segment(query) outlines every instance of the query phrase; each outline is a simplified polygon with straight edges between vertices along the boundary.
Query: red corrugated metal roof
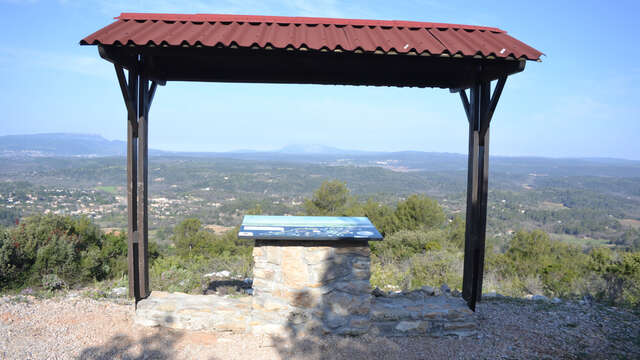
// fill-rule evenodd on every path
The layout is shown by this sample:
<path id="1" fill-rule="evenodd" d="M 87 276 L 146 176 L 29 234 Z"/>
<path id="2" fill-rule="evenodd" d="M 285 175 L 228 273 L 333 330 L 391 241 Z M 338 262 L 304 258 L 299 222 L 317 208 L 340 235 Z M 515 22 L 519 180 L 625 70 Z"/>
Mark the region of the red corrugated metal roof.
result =
<path id="1" fill-rule="evenodd" d="M 140 46 L 225 46 L 287 48 L 317 50 L 338 50 L 347 51 L 413 53 L 419 54 L 477 56 L 501 58 L 512 57 L 520 59 L 539 60 L 541 52 L 508 35 L 505 31 L 495 28 L 475 26 L 420 22 L 318 18 L 207 14 L 166 14 L 122 13 L 116 21 L 82 40 L 81 44 L 123 45 L 132 44 Z"/>

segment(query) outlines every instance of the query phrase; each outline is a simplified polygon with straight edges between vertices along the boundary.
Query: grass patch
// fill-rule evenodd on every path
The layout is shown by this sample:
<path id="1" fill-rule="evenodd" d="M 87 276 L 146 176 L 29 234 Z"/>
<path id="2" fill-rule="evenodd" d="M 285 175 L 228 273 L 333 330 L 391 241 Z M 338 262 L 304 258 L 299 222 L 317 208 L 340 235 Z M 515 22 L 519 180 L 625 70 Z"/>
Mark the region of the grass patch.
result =
<path id="1" fill-rule="evenodd" d="M 97 186 L 95 189 L 98 191 L 106 192 L 111 194 L 116 195 L 119 193 L 118 188 L 117 186 Z"/>
<path id="2" fill-rule="evenodd" d="M 587 246 L 593 247 L 598 246 L 605 246 L 610 242 L 605 239 L 585 238 L 573 235 L 563 234 L 550 233 L 549 235 L 551 239 L 573 245 L 582 246 L 582 247 Z"/>

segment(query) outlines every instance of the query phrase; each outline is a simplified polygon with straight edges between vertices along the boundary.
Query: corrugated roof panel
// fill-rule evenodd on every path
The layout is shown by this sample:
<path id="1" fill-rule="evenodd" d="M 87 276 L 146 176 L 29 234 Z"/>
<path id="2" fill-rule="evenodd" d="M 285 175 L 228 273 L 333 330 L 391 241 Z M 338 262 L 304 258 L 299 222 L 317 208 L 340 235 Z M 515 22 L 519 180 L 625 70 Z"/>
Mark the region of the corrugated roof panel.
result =
<path id="1" fill-rule="evenodd" d="M 94 44 L 112 45 L 132 43 L 139 46 L 167 44 L 171 46 L 196 45 L 211 47 L 221 44 L 226 47 L 236 44 L 240 47 L 259 46 L 263 48 L 269 45 L 279 49 L 306 47 L 312 50 L 328 49 L 333 50 L 374 52 L 379 49 L 386 53 L 393 50 L 398 53 L 425 52 L 436 55 L 446 53 L 473 56 L 480 54 L 485 57 L 490 55 L 502 58 L 509 56 L 537 61 L 542 53 L 508 35 L 500 29 L 465 25 L 394 21 L 285 17 L 201 14 L 131 14 L 123 13 L 116 21 L 82 40 L 81 44 Z"/>

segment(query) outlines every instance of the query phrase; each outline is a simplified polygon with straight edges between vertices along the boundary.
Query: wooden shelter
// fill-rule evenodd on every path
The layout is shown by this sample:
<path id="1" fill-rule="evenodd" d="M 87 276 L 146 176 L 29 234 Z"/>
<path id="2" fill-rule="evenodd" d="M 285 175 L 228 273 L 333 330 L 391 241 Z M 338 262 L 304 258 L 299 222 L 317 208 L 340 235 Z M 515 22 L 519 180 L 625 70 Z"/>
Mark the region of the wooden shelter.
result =
<path id="1" fill-rule="evenodd" d="M 113 63 L 128 113 L 127 164 L 129 263 L 129 292 L 137 301 L 150 295 L 148 267 L 148 115 L 157 86 L 176 81 L 361 85 L 383 86 L 440 87 L 459 93 L 469 124 L 469 149 L 463 295 L 472 310 L 481 297 L 486 227 L 490 122 L 508 76 L 523 71 L 527 60 L 539 61 L 541 53 L 497 28 L 421 22 L 206 14 L 156 14 L 122 13 L 113 23 L 81 40 L 81 45 L 97 45 L 101 57 Z"/>

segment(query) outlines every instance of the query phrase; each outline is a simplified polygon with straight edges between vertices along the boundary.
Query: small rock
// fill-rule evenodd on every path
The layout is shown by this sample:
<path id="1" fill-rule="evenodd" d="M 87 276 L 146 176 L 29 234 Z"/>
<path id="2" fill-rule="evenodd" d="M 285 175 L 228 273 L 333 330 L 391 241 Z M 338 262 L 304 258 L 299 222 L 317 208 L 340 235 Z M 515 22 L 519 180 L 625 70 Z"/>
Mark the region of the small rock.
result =
<path id="1" fill-rule="evenodd" d="M 204 277 L 213 277 L 226 278 L 230 277 L 231 273 L 229 271 L 225 270 L 219 272 L 215 272 L 209 273 L 204 275 Z"/>
<path id="2" fill-rule="evenodd" d="M 499 295 L 495 292 L 489 292 L 482 295 L 482 298 L 490 299 L 491 298 L 497 298 L 498 296 Z"/>
<path id="3" fill-rule="evenodd" d="M 440 288 L 442 292 L 443 293 L 448 294 L 452 291 L 451 290 L 448 286 L 447 284 L 442 284 Z"/>
<path id="4" fill-rule="evenodd" d="M 530 294 L 528 294 L 524 296 L 524 299 L 531 300 L 532 300 L 532 299 L 534 295 Z"/>
<path id="5" fill-rule="evenodd" d="M 531 300 L 536 301 L 549 301 L 549 300 L 546 296 L 538 294 L 533 296 L 532 296 Z"/>
<path id="6" fill-rule="evenodd" d="M 325 323 L 328 327 L 333 329 L 337 328 L 346 324 L 347 318 L 346 316 L 341 315 L 331 311 L 325 314 Z"/>
<path id="7" fill-rule="evenodd" d="M 401 332 L 407 332 L 409 331 L 418 329 L 421 324 L 420 322 L 416 321 L 400 321 L 396 327 L 394 328 L 397 330 Z"/>
<path id="8" fill-rule="evenodd" d="M 456 297 L 460 297 L 462 295 L 461 292 L 456 289 L 454 289 L 451 293 L 452 296 Z"/>
<path id="9" fill-rule="evenodd" d="M 372 290 L 371 294 L 376 297 L 387 297 L 387 293 L 383 291 L 377 287 L 376 288 Z"/>
<path id="10" fill-rule="evenodd" d="M 429 286 L 424 286 L 420 289 L 426 294 L 430 296 L 434 296 L 435 294 L 435 289 L 433 287 Z"/>
<path id="11" fill-rule="evenodd" d="M 111 295 L 116 296 L 123 296 L 127 295 L 128 289 L 125 287 L 115 287 L 117 288 L 113 288 L 110 292 Z"/>
<path id="12" fill-rule="evenodd" d="M 556 303 L 557 304 L 562 302 L 562 300 L 560 298 L 556 297 L 554 297 L 551 301 L 552 303 Z"/>

